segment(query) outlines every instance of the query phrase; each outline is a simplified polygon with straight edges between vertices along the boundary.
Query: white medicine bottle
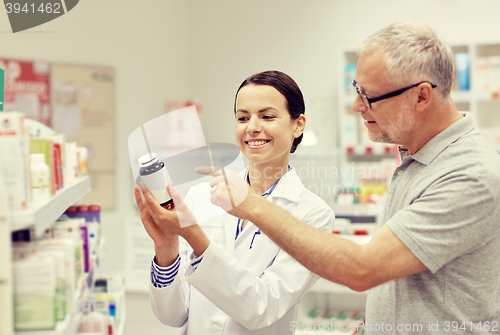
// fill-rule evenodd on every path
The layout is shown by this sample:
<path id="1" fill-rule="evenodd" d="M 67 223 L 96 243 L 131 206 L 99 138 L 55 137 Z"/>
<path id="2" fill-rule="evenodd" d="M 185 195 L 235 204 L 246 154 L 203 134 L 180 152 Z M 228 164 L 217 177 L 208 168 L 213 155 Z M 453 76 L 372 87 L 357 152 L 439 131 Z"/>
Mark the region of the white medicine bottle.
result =
<path id="1" fill-rule="evenodd" d="M 34 202 L 46 200 L 50 198 L 50 171 L 48 166 L 45 162 L 45 155 L 41 153 L 30 154 L 31 164 L 30 168 L 31 172 L 32 198 Z"/>
<path id="2" fill-rule="evenodd" d="M 167 191 L 167 186 L 168 182 L 166 169 L 163 162 L 157 159 L 156 153 L 149 153 L 142 156 L 138 160 L 140 167 L 139 174 L 141 180 L 157 201 L 163 206 L 170 204 L 172 201 Z"/>

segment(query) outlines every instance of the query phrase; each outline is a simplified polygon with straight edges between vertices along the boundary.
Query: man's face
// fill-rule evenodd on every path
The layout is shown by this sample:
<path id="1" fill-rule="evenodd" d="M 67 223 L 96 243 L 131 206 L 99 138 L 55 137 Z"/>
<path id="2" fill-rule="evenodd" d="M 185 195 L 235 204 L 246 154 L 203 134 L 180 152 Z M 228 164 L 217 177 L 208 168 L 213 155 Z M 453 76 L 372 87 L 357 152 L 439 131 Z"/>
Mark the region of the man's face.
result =
<path id="1" fill-rule="evenodd" d="M 360 112 L 365 121 L 364 124 L 368 129 L 368 135 L 370 139 L 375 142 L 379 142 L 399 144 L 404 144 L 415 127 L 415 119 L 414 114 L 411 109 L 409 101 L 405 98 L 406 94 L 401 95 L 371 103 L 371 110 L 364 105 L 358 95 L 352 105 L 353 112 Z M 362 92 L 369 98 L 373 98 L 390 92 L 400 88 L 392 86 L 385 78 L 386 69 L 384 56 L 382 48 L 371 54 L 362 54 L 359 59 L 356 74 L 356 80 Z"/>

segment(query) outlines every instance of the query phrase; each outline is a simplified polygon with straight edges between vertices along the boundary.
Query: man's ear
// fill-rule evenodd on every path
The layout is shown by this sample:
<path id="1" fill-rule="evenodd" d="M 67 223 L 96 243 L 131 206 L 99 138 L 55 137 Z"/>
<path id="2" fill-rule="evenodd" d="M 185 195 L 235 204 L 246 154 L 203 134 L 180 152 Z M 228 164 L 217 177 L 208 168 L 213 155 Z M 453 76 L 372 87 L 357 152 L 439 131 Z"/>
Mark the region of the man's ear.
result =
<path id="1" fill-rule="evenodd" d="M 418 89 L 418 94 L 416 104 L 416 110 L 420 112 L 426 110 L 429 105 L 434 97 L 435 92 L 430 83 L 424 83 L 420 85 L 419 85 L 417 89 Z"/>

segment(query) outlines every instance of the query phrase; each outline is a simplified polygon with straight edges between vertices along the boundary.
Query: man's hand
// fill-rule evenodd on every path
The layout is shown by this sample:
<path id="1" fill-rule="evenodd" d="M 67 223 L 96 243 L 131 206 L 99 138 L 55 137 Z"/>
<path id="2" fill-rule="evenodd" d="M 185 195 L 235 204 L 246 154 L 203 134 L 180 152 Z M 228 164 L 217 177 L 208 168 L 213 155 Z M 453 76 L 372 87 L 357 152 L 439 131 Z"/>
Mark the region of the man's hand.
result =
<path id="1" fill-rule="evenodd" d="M 214 177 L 210 183 L 211 189 L 211 202 L 216 205 L 222 208 L 227 212 L 234 216 L 244 219 L 249 219 L 250 211 L 258 205 L 258 201 L 262 200 L 261 196 L 257 194 L 239 174 L 233 171 L 229 170 L 220 169 L 213 173 L 211 167 L 196 167 L 196 172 L 200 174 L 210 175 Z"/>

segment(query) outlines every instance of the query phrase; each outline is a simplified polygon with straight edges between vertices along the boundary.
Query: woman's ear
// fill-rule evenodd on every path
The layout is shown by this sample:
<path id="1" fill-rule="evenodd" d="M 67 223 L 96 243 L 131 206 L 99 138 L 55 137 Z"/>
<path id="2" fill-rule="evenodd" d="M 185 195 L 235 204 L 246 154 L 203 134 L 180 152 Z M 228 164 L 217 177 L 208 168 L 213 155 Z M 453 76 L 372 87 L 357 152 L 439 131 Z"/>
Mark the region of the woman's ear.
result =
<path id="1" fill-rule="evenodd" d="M 293 134 L 294 138 L 298 138 L 303 133 L 306 123 L 306 119 L 304 115 L 302 113 L 295 121 L 295 130 Z"/>

